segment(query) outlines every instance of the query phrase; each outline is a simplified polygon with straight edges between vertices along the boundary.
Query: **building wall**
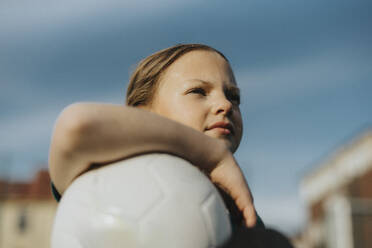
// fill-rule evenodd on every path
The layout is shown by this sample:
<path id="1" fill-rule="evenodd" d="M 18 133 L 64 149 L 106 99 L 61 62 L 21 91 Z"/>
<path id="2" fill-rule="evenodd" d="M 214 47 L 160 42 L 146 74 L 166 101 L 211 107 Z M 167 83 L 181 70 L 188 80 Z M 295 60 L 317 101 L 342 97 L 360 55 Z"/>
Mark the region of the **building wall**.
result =
<path id="1" fill-rule="evenodd" d="M 53 199 L 45 200 L 14 200 L 0 201 L 0 248 L 50 248 L 50 237 L 55 214 L 57 206 L 57 204 Z"/>
<path id="2" fill-rule="evenodd" d="M 353 179 L 349 184 L 327 193 L 320 199 L 312 203 L 309 207 L 309 223 L 307 227 L 306 236 L 308 247 L 340 247 L 340 245 L 347 247 L 353 247 L 357 248 L 362 247 L 372 247 L 372 169 L 360 176 Z M 342 214 L 335 217 L 332 213 L 335 206 L 333 199 L 335 196 L 342 197 L 350 209 L 348 214 Z M 349 224 L 348 230 L 342 230 L 338 236 L 342 236 L 344 238 L 347 233 L 351 233 L 349 240 L 350 245 L 341 244 L 337 244 L 335 240 L 339 240 L 339 237 L 336 237 L 337 229 L 344 228 Z M 351 221 L 348 223 L 341 224 L 334 222 L 340 220 L 340 218 Z"/>
<path id="3" fill-rule="evenodd" d="M 372 169 L 371 170 L 370 170 L 366 173 L 357 178 L 356 178 L 348 185 L 348 189 L 350 197 L 355 198 L 372 199 Z M 372 164 L 371 163 L 371 168 L 372 168 Z"/>
<path id="4" fill-rule="evenodd" d="M 352 221 L 354 241 L 354 247 L 372 247 L 372 170 L 367 172 L 367 173 L 356 179 L 348 186 L 350 199 L 352 208 Z"/>
<path id="5" fill-rule="evenodd" d="M 309 247 L 359 248 L 372 247 L 372 129 L 368 129 L 349 142 L 344 144 L 321 163 L 318 168 L 307 175 L 302 181 L 301 188 L 301 192 L 308 205 L 308 222 L 301 237 L 302 243 Z"/>

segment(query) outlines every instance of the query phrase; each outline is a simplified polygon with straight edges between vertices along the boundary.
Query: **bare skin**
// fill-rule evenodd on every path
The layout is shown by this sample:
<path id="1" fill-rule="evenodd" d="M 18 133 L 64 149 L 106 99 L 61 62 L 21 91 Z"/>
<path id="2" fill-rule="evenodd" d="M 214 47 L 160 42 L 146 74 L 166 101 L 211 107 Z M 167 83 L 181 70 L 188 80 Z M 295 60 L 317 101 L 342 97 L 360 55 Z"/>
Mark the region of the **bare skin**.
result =
<path id="1" fill-rule="evenodd" d="M 150 105 L 137 108 L 107 104 L 85 103 L 77 103 L 66 108 L 57 120 L 51 143 L 49 161 L 51 179 L 60 193 L 64 192 L 74 179 L 95 165 L 103 165 L 140 154 L 155 152 L 169 153 L 184 158 L 207 173 L 212 181 L 228 193 L 234 200 L 238 208 L 243 214 L 246 225 L 250 227 L 254 226 L 256 219 L 252 197 L 243 175 L 237 163 L 232 154 L 238 147 L 242 133 L 241 117 L 236 96 L 232 96 L 232 91 L 236 92 L 236 84 L 228 63 L 218 53 L 203 51 L 193 51 L 184 55 L 171 65 L 162 77 L 159 89 Z"/>

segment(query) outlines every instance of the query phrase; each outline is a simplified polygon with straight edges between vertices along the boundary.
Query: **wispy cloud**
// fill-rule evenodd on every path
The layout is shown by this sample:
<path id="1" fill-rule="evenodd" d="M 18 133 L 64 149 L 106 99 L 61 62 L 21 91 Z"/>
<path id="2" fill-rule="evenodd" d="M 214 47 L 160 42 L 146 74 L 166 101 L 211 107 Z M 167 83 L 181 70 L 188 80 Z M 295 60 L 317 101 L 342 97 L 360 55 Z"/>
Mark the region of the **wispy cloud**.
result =
<path id="1" fill-rule="evenodd" d="M 356 49 L 352 47 L 337 47 L 319 51 L 312 56 L 305 56 L 289 63 L 278 63 L 269 67 L 259 68 L 249 68 L 241 69 L 236 72 L 236 77 L 243 94 L 243 106 L 248 109 L 256 111 L 261 111 L 270 106 L 278 106 L 278 104 L 314 96 L 334 89 L 338 89 L 351 86 L 359 83 L 359 81 L 368 78 L 372 78 L 372 74 L 370 67 L 372 61 L 372 57 L 364 54 L 365 50 L 362 48 Z"/>
<path id="2" fill-rule="evenodd" d="M 28 111 L 20 111 L 16 114 L 9 114 L 2 117 L 0 123 L 0 176 L 6 176 L 17 179 L 30 179 L 36 169 L 40 168 L 40 165 L 46 166 L 48 157 L 49 145 L 55 121 L 64 107 L 74 102 L 65 100 L 58 103 L 54 102 L 51 106 L 46 102 L 42 107 Z M 122 105 L 123 101 L 121 94 L 113 93 L 102 94 L 91 96 L 91 101 L 113 103 Z M 2 157 L 10 157 L 10 164 L 3 164 Z M 79 97 L 75 99 L 79 102 Z"/>
<path id="3" fill-rule="evenodd" d="M 62 109 L 73 102 L 61 102 L 58 104 L 49 105 L 45 103 L 43 108 L 35 109 L 32 111 L 26 111 L 20 114 L 8 116 L 7 118 L 2 118 L 0 124 L 0 136 L 2 141 L 0 147 L 1 150 L 6 151 L 16 151 L 21 153 L 28 151 L 30 147 L 43 146 L 47 145 L 51 136 L 54 123 Z M 119 95 L 114 92 L 102 95 L 91 96 L 92 101 L 113 103 L 120 104 L 124 102 L 120 95 Z"/>
<path id="4" fill-rule="evenodd" d="M 28 31 L 37 32 L 38 28 L 52 27 L 57 24 L 63 25 L 76 23 L 88 19 L 92 19 L 120 13 L 121 17 L 128 20 L 139 18 L 139 15 L 143 15 L 142 17 L 158 15 L 174 9 L 182 8 L 186 4 L 190 4 L 196 1 L 178 2 L 167 0 L 154 1 L 148 0 L 137 1 L 133 0 L 119 1 L 121 0 L 109 0 L 105 1 L 93 0 L 87 0 L 79 1 L 67 0 L 62 2 L 56 1 L 37 0 L 31 1 L 17 1 L 5 0 L 0 3 L 0 30 L 10 32 Z M 141 8 L 138 7 L 141 3 Z"/>

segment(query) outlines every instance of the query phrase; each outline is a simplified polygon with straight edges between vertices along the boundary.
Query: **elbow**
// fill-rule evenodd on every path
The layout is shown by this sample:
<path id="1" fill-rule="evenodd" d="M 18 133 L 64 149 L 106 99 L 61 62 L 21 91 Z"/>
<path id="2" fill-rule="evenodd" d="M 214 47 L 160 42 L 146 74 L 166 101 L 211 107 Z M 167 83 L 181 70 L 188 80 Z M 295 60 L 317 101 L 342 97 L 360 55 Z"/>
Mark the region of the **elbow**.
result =
<path id="1" fill-rule="evenodd" d="M 73 180 L 77 171 L 76 164 L 85 164 L 82 160 L 82 150 L 86 133 L 89 128 L 90 130 L 89 115 L 83 110 L 86 108 L 85 104 L 78 103 L 69 106 L 64 109 L 56 121 L 51 141 L 49 157 L 49 165 L 50 175 L 57 188 L 63 192 L 67 184 Z"/>
<path id="2" fill-rule="evenodd" d="M 55 140 L 60 146 L 61 151 L 66 155 L 71 156 L 74 151 L 78 152 L 81 148 L 84 138 L 89 130 L 91 129 L 92 121 L 87 112 L 84 104 L 77 103 L 69 106 L 63 110 L 56 123 L 54 132 L 54 136 Z"/>

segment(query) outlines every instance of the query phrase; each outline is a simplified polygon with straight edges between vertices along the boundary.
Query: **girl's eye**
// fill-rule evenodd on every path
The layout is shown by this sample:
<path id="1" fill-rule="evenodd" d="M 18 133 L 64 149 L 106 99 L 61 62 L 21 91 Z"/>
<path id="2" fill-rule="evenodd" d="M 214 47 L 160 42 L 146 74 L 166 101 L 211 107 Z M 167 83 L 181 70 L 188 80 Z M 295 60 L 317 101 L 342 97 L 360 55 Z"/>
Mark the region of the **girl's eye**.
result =
<path id="1" fill-rule="evenodd" d="M 190 90 L 189 93 L 198 94 L 203 95 L 201 96 L 206 96 L 206 91 L 202 88 L 194 88 Z"/>
<path id="2" fill-rule="evenodd" d="M 240 103 L 240 95 L 235 93 L 229 92 L 227 94 L 227 98 L 234 104 L 239 105 Z"/>

